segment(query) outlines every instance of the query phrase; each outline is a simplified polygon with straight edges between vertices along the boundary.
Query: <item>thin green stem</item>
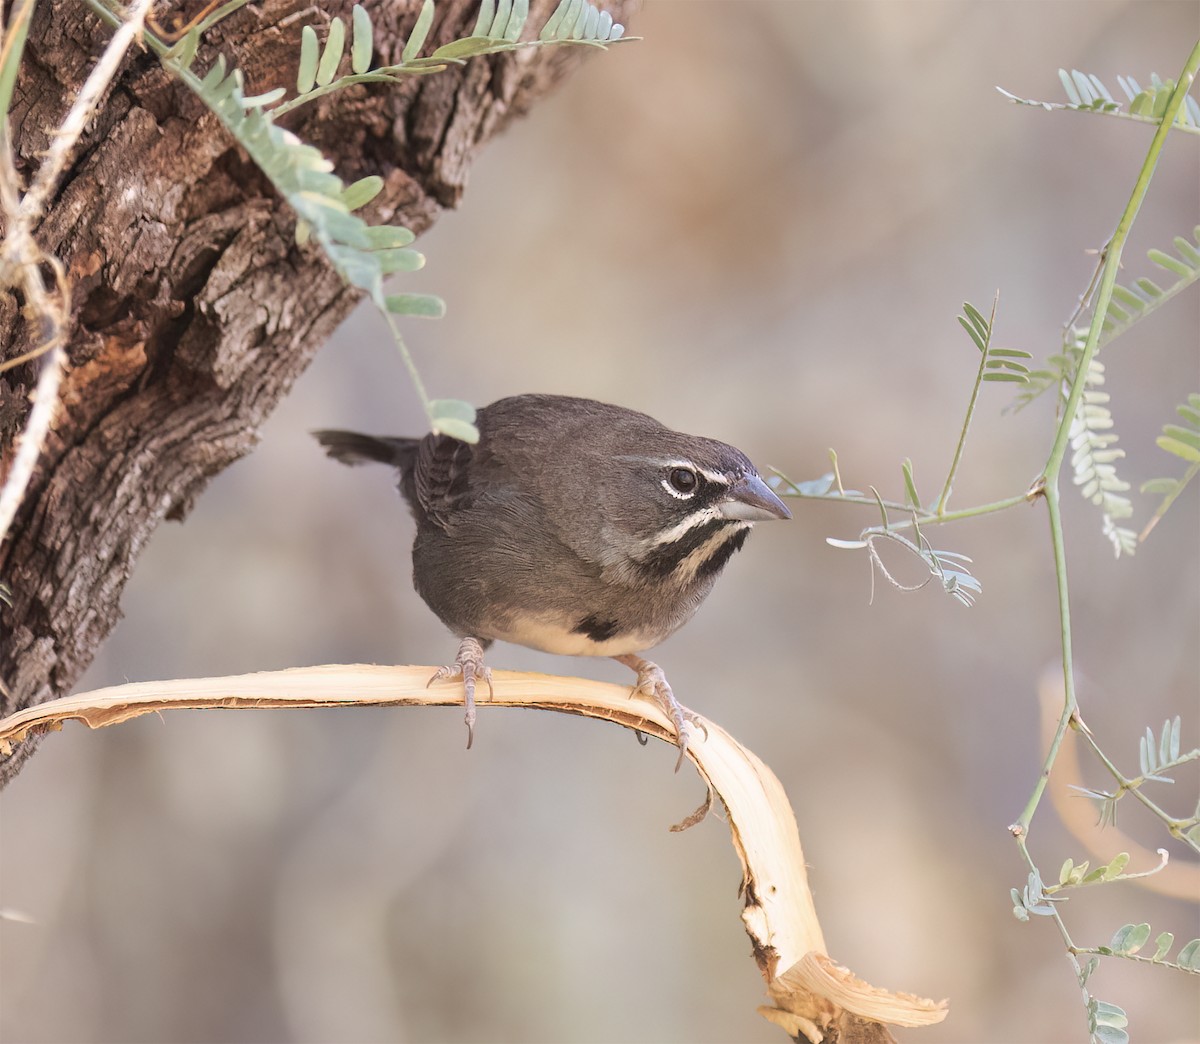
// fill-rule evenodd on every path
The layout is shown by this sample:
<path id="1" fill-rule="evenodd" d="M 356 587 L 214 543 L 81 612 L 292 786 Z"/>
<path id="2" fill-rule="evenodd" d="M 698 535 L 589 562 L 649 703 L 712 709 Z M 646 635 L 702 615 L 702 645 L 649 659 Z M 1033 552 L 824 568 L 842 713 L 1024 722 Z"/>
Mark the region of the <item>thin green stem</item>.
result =
<path id="1" fill-rule="evenodd" d="M 6 26 L 0 18 L 0 113 L 7 117 L 15 84 L 35 6 L 36 0 L 17 0 L 10 8 Z"/>
<path id="2" fill-rule="evenodd" d="M 1074 947 L 1069 952 L 1075 955 L 1092 956 L 1114 958 L 1163 967 L 1171 968 L 1191 975 L 1200 975 L 1200 969 L 1182 965 L 1177 963 L 1129 953 L 1120 953 L 1105 949 L 1086 947 Z"/>
<path id="3" fill-rule="evenodd" d="M 1145 196 L 1167 137 L 1200 65 L 1200 41 L 1196 42 L 1190 54 L 1137 177 L 1131 196 L 1112 236 L 1105 249 L 1104 262 L 1087 339 L 1043 474 L 1041 483 L 1047 504 L 1058 594 L 1064 692 L 1064 707 L 1035 787 L 1024 809 L 1012 828 L 1019 841 L 1027 836 L 1030 824 L 1043 795 L 1064 736 L 1077 707 L 1074 676 L 1067 565 L 1059 498 L 1058 482 L 1069 439 L 1070 427 L 1079 407 L 1091 361 L 1095 354 L 1111 299 L 1124 246 Z"/>
<path id="4" fill-rule="evenodd" d="M 1070 111 L 1091 114 L 1111 118 L 1145 124 L 1158 124 L 1158 117 L 1134 113 L 1127 110 L 1102 109 L 1094 108 L 1088 105 L 1040 101 L 1032 99 L 1020 98 L 1001 88 L 997 88 L 1001 94 L 1017 104 L 1038 108 L 1044 111 Z M 1181 132 L 1194 135 L 1200 134 L 1200 128 L 1190 124 L 1178 123 L 1174 129 Z"/>
<path id="5" fill-rule="evenodd" d="M 922 512 L 907 520 L 891 524 L 888 529 L 895 531 L 921 525 L 937 525 L 986 515 L 1009 509 L 1016 506 L 1031 503 L 1040 492 L 1029 492 L 982 505 L 941 514 Z"/>
<path id="6" fill-rule="evenodd" d="M 1086 310 L 1089 304 L 1104 267 L 1104 259 L 1102 255 L 1093 269 L 1092 275 L 1085 290 L 1080 296 L 1074 311 L 1063 327 L 1063 344 L 1064 352 L 1068 351 L 1072 342 L 1072 332 L 1076 322 Z"/>
<path id="7" fill-rule="evenodd" d="M 369 83 L 385 83 L 396 84 L 402 82 L 398 77 L 388 74 L 391 69 L 411 75 L 443 71 L 451 63 L 415 68 L 407 68 L 403 66 L 389 67 L 389 71 L 375 70 L 366 73 L 345 75 L 324 86 L 317 87 L 303 94 L 281 103 L 269 110 L 273 118 L 284 115 L 293 110 L 327 95 L 356 84 Z"/>
<path id="8" fill-rule="evenodd" d="M 1022 845 L 1028 833 L 1030 824 L 1045 791 L 1053 766 L 1077 705 L 1074 684 L 1070 613 L 1066 569 L 1066 558 L 1057 485 L 1045 488 L 1059 598 L 1059 615 L 1065 700 L 1062 713 L 1044 759 L 1043 767 L 1033 791 L 1017 821 L 1010 828 Z"/>
<path id="9" fill-rule="evenodd" d="M 326 85 L 315 89 L 284 102 L 270 110 L 273 116 L 282 115 L 326 95 L 356 84 L 381 82 L 396 83 L 403 82 L 397 74 L 420 75 L 442 71 L 451 65 L 466 65 L 464 58 L 451 57 L 434 59 L 426 57 L 379 68 L 365 73 L 342 76 Z M 606 49 L 605 44 L 598 41 L 578 40 L 535 40 L 511 42 L 497 40 L 490 47 L 471 53 L 468 58 L 555 45 L 568 44 L 588 45 Z"/>
<path id="10" fill-rule="evenodd" d="M 1146 194 L 1164 145 L 1200 66 L 1200 41 L 1196 42 L 1187 60 L 1140 169 L 1131 197 L 1104 251 L 1104 264 L 1087 339 L 1064 412 L 1060 420 L 1054 443 L 1043 473 L 1048 485 L 1056 481 L 1067 449 L 1070 428 L 1084 391 L 1084 380 L 1096 351 L 1110 304 L 1123 250 L 1131 228 Z"/>
<path id="11" fill-rule="evenodd" d="M 1194 274 L 1180 277 L 1171 285 L 1163 289 L 1139 310 L 1130 313 L 1129 317 L 1123 321 L 1112 321 L 1110 327 L 1103 332 L 1099 341 L 1099 347 L 1105 347 L 1126 333 L 1134 326 L 1151 314 L 1164 306 L 1171 300 L 1193 285 L 1200 277 L 1200 270 Z"/>
<path id="12" fill-rule="evenodd" d="M 992 328 L 995 319 L 996 301 L 994 301 L 988 325 L 987 337 L 982 348 L 979 367 L 970 396 L 966 413 L 953 458 L 942 490 L 933 512 L 938 516 L 945 515 L 945 507 L 952 488 L 952 483 L 964 453 L 966 440 L 986 371 Z M 967 310 L 969 314 L 974 312 L 973 308 Z"/>
<path id="13" fill-rule="evenodd" d="M 1144 777 L 1129 778 L 1124 775 L 1098 745 L 1090 730 L 1083 721 L 1077 718 L 1077 729 L 1091 748 L 1098 759 L 1117 782 L 1121 792 L 1130 793 L 1166 826 L 1170 834 L 1187 844 L 1196 851 L 1200 853 L 1200 846 L 1185 836 L 1184 831 L 1194 824 L 1192 820 L 1178 819 L 1170 815 L 1142 792 L 1142 785 L 1145 781 Z"/>
<path id="14" fill-rule="evenodd" d="M 1064 942 L 1068 959 L 1073 966 L 1078 982 L 1083 976 L 1083 970 L 1076 955 L 1080 950 L 1075 945 L 1064 921 L 1053 903 L 1049 903 L 1051 918 L 1057 927 Z M 1040 878 L 1040 872 L 1028 849 L 1024 835 L 1017 834 L 1016 841 L 1020 852 L 1030 869 Z"/>
<path id="15" fill-rule="evenodd" d="M 992 502 L 939 515 L 925 511 L 917 513 L 917 522 L 922 525 L 947 523 L 994 513 L 1031 502 L 1039 493 L 1031 491 Z M 798 499 L 878 507 L 881 502 L 871 497 L 834 494 L 810 494 L 795 492 L 781 495 Z M 911 505 L 883 499 L 884 507 L 897 512 L 913 513 Z M 912 519 L 889 526 L 892 530 L 912 527 Z"/>
<path id="16" fill-rule="evenodd" d="M 430 398 L 421 376 L 393 317 L 385 308 L 379 310 L 387 322 L 404 364 L 429 420 L 433 425 L 434 419 Z"/>
<path id="17" fill-rule="evenodd" d="M 1068 727 L 1075 724 L 1113 775 L 1166 824 L 1172 835 L 1183 838 L 1182 829 L 1135 787 L 1131 788 L 1099 748 L 1080 721 L 1074 679 L 1068 574 L 1060 504 L 1059 479 L 1070 436 L 1070 429 L 1081 402 L 1090 365 L 1100 342 L 1104 321 L 1110 305 L 1124 245 L 1144 199 L 1166 139 L 1200 65 L 1200 40 L 1191 52 L 1138 175 L 1131 197 L 1106 248 L 1089 330 L 1043 473 L 1038 483 L 1046 499 L 1055 570 L 1061 638 L 1064 699 L 1062 711 L 1035 786 L 1020 816 L 1010 829 L 1026 862 L 1037 872 L 1027 846 L 1030 825 L 1045 791 Z M 1050 915 L 1058 927 L 1079 980 L 1084 979 L 1077 954 L 1085 951 L 1075 947 L 1058 911 L 1050 903 Z"/>
<path id="18" fill-rule="evenodd" d="M 228 17 L 245 6 L 251 0 L 230 0 L 223 4 L 195 26 L 196 32 L 203 33 L 214 25 Z"/>
<path id="19" fill-rule="evenodd" d="M 1200 461 L 1191 465 L 1178 482 L 1174 490 L 1166 496 L 1138 537 L 1138 542 L 1141 543 L 1145 541 L 1157 523 L 1165 514 L 1191 481 L 1200 471 Z"/>
<path id="20" fill-rule="evenodd" d="M 1156 118 L 1122 111 L 1115 112 L 1098 110 L 1081 107 L 1063 106 L 1063 108 L 1069 108 L 1075 111 L 1095 114 L 1145 124 L 1153 124 L 1158 122 Z M 1200 128 L 1185 123 L 1177 123 L 1173 126 L 1174 130 L 1191 135 L 1200 135 Z"/>
<path id="21" fill-rule="evenodd" d="M 111 5 L 103 0 L 84 0 L 85 4 L 111 29 L 117 29 L 123 24 L 124 18 L 114 10 L 115 5 Z M 149 46 L 157 55 L 162 56 L 171 48 L 148 28 L 143 27 L 140 34 L 141 40 Z"/>

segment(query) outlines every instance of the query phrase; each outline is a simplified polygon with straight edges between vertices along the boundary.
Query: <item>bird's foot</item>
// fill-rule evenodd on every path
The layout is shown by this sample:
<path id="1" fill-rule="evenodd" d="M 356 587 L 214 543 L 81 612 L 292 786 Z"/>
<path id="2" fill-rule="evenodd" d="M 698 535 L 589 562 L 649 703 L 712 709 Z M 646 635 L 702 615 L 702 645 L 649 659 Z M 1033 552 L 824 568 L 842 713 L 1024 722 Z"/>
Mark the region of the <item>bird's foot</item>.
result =
<path id="1" fill-rule="evenodd" d="M 465 720 L 468 730 L 467 750 L 471 748 L 476 717 L 475 694 L 476 680 L 481 678 L 487 683 L 490 700 L 494 695 L 491 669 L 483 663 L 484 651 L 482 644 L 474 637 L 465 637 L 461 641 L 455 662 L 450 665 L 440 667 L 428 681 L 427 688 L 438 680 L 462 678 L 464 690 Z"/>
<path id="2" fill-rule="evenodd" d="M 630 696 L 643 696 L 654 701 L 675 726 L 679 755 L 675 768 L 676 773 L 681 766 L 693 733 L 693 728 L 698 728 L 707 739 L 707 727 L 701 717 L 677 701 L 661 667 L 633 653 L 613 658 L 634 670 L 639 677 Z"/>

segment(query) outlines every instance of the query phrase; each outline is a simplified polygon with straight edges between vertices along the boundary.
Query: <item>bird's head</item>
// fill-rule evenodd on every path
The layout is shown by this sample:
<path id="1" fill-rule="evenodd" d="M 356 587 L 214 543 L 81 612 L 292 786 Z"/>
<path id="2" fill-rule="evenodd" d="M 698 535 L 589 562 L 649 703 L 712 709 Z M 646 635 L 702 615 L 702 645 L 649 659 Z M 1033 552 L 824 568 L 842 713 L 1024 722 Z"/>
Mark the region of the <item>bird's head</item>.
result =
<path id="1" fill-rule="evenodd" d="M 612 497 L 623 486 L 629 495 L 621 510 L 611 513 L 609 541 L 627 557 L 627 572 L 657 582 L 687 584 L 716 575 L 743 544 L 754 522 L 790 518 L 792 513 L 764 481 L 744 453 L 722 442 L 665 430 L 642 446 L 640 452 L 614 455 L 611 460 L 615 472 Z"/>
<path id="2" fill-rule="evenodd" d="M 742 544 L 754 522 L 792 517 L 788 508 L 765 483 L 744 453 L 723 442 L 670 430 L 645 414 L 592 401 L 553 396 L 527 396 L 488 408 L 487 423 L 515 430 L 519 416 L 522 449 L 514 450 L 512 438 L 503 442 L 541 474 L 538 492 L 550 521 L 564 542 L 583 557 L 628 582 L 688 585 L 696 580 L 714 577 Z"/>

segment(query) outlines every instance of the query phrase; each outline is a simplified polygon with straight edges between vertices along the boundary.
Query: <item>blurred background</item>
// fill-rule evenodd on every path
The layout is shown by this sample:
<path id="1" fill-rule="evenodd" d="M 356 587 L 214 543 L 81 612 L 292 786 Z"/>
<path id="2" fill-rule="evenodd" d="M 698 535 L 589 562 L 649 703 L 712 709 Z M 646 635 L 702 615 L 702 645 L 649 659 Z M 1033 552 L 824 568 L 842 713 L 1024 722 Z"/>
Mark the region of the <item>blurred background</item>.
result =
<path id="1" fill-rule="evenodd" d="M 799 480 L 821 475 L 835 446 L 846 482 L 900 498 L 900 460 L 911 456 L 923 497 L 937 493 L 953 451 L 978 357 L 954 318 L 965 298 L 985 309 L 999 288 L 998 343 L 1050 355 L 1130 192 L 1152 132 L 1142 125 L 1010 105 L 993 88 L 1059 101 L 1058 66 L 1092 71 L 1115 90 L 1117 74 L 1176 76 L 1200 26 L 1196 3 L 650 3 L 630 28 L 647 39 L 598 56 L 481 156 L 464 204 L 420 242 L 430 263 L 403 288 L 443 294 L 448 318 L 406 330 L 431 393 L 485 402 L 520 391 L 556 391 L 620 402 L 684 430 L 721 438 Z M 36 925 L 0 922 L 0 1036 L 7 1041 L 778 1041 L 781 1034 L 754 1013 L 764 991 L 739 920 L 739 869 L 720 818 L 678 836 L 666 830 L 703 797 L 694 773 L 671 774 L 674 751 L 593 721 L 484 707 L 469 755 L 459 710 L 173 713 L 93 734 L 75 725 L 50 738 L 1 799 L 0 904 L 32 915 Z M 878 520 L 867 509 L 797 503 L 794 522 L 760 527 L 691 625 L 655 652 L 682 700 L 725 726 L 776 770 L 793 801 L 830 952 L 872 983 L 952 1000 L 947 1022 L 903 1039 L 942 1042 L 1085 1040 L 1080 994 L 1052 924 L 1014 920 L 1008 890 L 1026 877 L 1007 829 L 1033 789 L 1047 732 L 1036 690 L 1058 655 L 1055 593 L 1044 510 L 1025 508 L 940 530 L 937 545 L 971 555 L 984 592 L 969 611 L 932 586 L 911 595 L 880 586 L 870 606 L 867 559 L 826 545 Z M 341 662 L 442 664 L 456 645 L 409 585 L 412 525 L 385 471 L 336 467 L 307 434 L 324 425 L 415 435 L 424 419 L 381 322 L 365 308 L 345 323 L 264 430 L 260 449 L 214 481 L 184 525 L 161 528 L 125 593 L 125 616 L 82 686 Z M 1192 487 L 1133 560 L 1114 561 L 1097 512 L 1068 488 L 1065 497 L 1081 706 L 1103 746 L 1133 773 L 1140 730 L 1182 712 L 1185 748 L 1200 740 L 1200 508 Z M 1134 483 L 1183 470 L 1153 439 L 1200 377 L 1200 299 L 1194 289 L 1105 352 L 1125 477 Z M 953 500 L 962 507 L 1023 491 L 1045 462 L 1054 426 L 1052 401 L 1006 417 L 1011 387 L 986 385 Z M 1091 981 L 1096 995 L 1128 1008 L 1136 1041 L 1192 1041 L 1200 1033 L 1194 980 L 1175 972 L 1108 961 Z M 1126 253 L 1125 280 L 1157 272 L 1144 257 L 1200 221 L 1197 140 L 1173 135 Z M 1196 908 L 1126 884 L 1077 894 L 1063 914 L 1080 944 L 1102 945 L 1122 923 L 1146 921 L 1183 941 L 1200 934 Z M 497 646 L 492 666 L 628 681 L 623 667 Z M 1031 847 L 1047 873 L 1087 856 L 1046 803 L 1034 823 Z M 1128 801 L 1119 827 L 1153 850 L 1166 837 Z M 1179 815 L 1192 811 L 1196 772 L 1160 795 Z M 1122 843 L 1109 832 L 1096 845 L 1112 856 Z M 1106 782 L 1083 752 L 1087 781 Z"/>

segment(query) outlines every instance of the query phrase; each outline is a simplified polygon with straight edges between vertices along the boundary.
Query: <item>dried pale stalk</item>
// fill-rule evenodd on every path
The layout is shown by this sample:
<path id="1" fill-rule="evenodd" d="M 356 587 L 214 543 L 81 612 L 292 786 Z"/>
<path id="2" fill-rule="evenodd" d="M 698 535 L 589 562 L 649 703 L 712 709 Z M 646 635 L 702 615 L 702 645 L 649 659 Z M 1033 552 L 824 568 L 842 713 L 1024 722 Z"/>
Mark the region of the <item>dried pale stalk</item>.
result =
<path id="1" fill-rule="evenodd" d="M 828 957 L 813 903 L 794 815 L 775 774 L 717 724 L 707 721 L 707 736 L 697 736 L 687 753 L 703 778 L 725 805 L 734 846 L 743 865 L 743 920 L 774 1005 L 758 1010 L 792 1034 L 813 1041 L 889 1041 L 889 1025 L 912 1027 L 939 1023 L 947 1013 L 946 1003 L 873 988 Z M 0 720 L 0 755 L 29 733 L 57 729 L 66 720 L 80 720 L 94 729 L 142 715 L 177 708 L 261 708 L 359 706 L 453 705 L 461 703 L 461 685 L 448 681 L 426 689 L 433 667 L 322 666 L 231 677 L 128 684 L 46 702 Z M 673 743 L 670 723 L 650 701 L 629 698 L 629 688 L 581 679 L 496 671 L 494 705 L 557 710 L 611 721 Z"/>

